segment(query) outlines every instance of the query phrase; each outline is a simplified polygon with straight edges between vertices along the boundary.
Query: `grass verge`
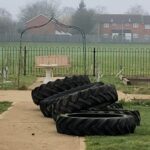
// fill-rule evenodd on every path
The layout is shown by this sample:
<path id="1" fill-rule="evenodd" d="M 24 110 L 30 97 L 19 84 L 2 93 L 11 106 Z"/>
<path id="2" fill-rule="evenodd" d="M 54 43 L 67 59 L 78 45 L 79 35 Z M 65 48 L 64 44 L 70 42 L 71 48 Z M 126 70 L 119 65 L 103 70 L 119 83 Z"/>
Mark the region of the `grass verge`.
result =
<path id="1" fill-rule="evenodd" d="M 29 86 L 33 84 L 36 80 L 36 76 L 21 76 L 20 79 L 20 83 L 19 90 L 27 90 Z M 3 83 L 2 80 L 0 84 L 0 89 L 7 90 L 11 90 L 11 89 L 15 90 L 13 89 L 18 89 L 18 85 L 17 84 L 18 82 L 17 77 L 13 76 L 12 75 L 9 79 L 10 82 Z"/>
<path id="2" fill-rule="evenodd" d="M 123 136 L 92 136 L 86 137 L 86 140 L 87 150 L 127 150 L 150 150 L 150 116 L 150 102 L 149 100 L 146 104 L 142 104 L 138 102 L 134 103 L 124 103 L 124 107 L 127 109 L 135 109 L 140 111 L 141 115 L 141 125 L 137 127 L 134 134 L 127 135 Z"/>
<path id="3" fill-rule="evenodd" d="M 3 112 L 8 110 L 8 109 L 12 104 L 12 102 L 4 101 L 2 102 L 0 102 L 0 114 Z"/>
<path id="4" fill-rule="evenodd" d="M 101 81 L 108 84 L 114 84 L 116 86 L 117 90 L 121 91 L 125 93 L 132 94 L 150 94 L 150 82 L 146 82 L 140 85 L 124 85 L 122 81 L 117 77 L 113 76 L 104 76 L 99 80 Z M 91 81 L 96 81 L 96 77 L 91 77 Z"/>

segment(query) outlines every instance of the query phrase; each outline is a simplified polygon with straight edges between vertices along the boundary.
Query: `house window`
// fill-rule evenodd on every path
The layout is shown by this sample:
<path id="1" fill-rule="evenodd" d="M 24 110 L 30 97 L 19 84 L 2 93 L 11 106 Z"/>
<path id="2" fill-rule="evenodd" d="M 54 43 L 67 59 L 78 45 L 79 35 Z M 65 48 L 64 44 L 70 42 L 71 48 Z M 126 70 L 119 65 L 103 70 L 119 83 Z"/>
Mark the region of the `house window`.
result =
<path id="1" fill-rule="evenodd" d="M 146 24 L 145 27 L 145 29 L 150 29 L 150 24 Z"/>
<path id="2" fill-rule="evenodd" d="M 104 28 L 109 28 L 109 24 L 107 23 L 105 23 L 104 26 Z"/>
<path id="3" fill-rule="evenodd" d="M 133 38 L 139 38 L 139 35 L 137 33 L 133 33 Z"/>
<path id="4" fill-rule="evenodd" d="M 137 23 L 133 23 L 133 28 L 138 28 L 139 26 L 139 24 Z"/>

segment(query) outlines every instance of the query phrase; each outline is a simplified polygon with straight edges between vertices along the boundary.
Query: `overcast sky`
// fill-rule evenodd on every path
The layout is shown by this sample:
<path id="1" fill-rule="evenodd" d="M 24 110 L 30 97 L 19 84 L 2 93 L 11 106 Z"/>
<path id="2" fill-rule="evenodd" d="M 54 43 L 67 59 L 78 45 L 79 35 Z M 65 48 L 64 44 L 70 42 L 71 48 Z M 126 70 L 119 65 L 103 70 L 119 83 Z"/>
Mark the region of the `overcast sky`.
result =
<path id="1" fill-rule="evenodd" d="M 101 6 L 105 6 L 107 8 L 107 12 L 112 13 L 123 13 L 127 11 L 127 9 L 136 4 L 142 5 L 144 9 L 150 13 L 150 0 L 84 0 L 88 8 L 94 8 L 100 5 Z M 40 0 L 0 0 L 0 7 L 3 8 L 4 8 L 12 14 L 13 18 L 17 19 L 17 14 L 19 13 L 20 9 L 21 8 L 28 4 L 33 3 Z M 62 7 L 68 6 L 70 7 L 77 8 L 80 1 L 81 0 L 55 0 L 59 2 L 61 8 Z"/>

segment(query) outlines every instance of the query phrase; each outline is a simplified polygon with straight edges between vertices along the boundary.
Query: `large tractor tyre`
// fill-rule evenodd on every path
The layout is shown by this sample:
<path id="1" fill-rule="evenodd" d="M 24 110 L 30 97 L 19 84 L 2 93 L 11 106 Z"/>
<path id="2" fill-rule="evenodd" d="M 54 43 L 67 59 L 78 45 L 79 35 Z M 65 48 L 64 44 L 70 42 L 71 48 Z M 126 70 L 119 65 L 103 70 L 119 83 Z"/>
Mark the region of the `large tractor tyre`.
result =
<path id="1" fill-rule="evenodd" d="M 104 105 L 99 105 L 92 107 L 87 110 L 92 111 L 100 111 L 105 110 L 118 109 L 123 109 L 123 105 L 121 103 L 117 102 L 115 103 L 109 105 L 109 103 L 106 107 L 106 105 L 102 106 Z"/>
<path id="2" fill-rule="evenodd" d="M 123 109 L 123 105 L 121 103 L 117 102 L 115 103 L 114 103 L 110 105 L 107 106 L 108 111 L 110 109 Z"/>
<path id="3" fill-rule="evenodd" d="M 66 77 L 64 80 L 55 80 L 57 81 L 52 83 L 52 85 L 50 82 L 48 87 L 46 84 L 46 87 L 43 92 L 43 96 L 44 94 L 46 98 L 47 97 L 54 95 L 55 94 L 51 94 L 50 96 L 49 92 L 52 90 L 50 89 L 54 89 L 58 93 L 68 90 L 69 90 L 73 88 L 77 88 L 76 87 L 85 85 L 90 84 L 90 81 L 88 77 L 86 76 L 74 76 L 71 78 Z"/>
<path id="4" fill-rule="evenodd" d="M 52 105 L 58 101 L 60 97 L 63 97 L 64 96 L 75 92 L 84 90 L 89 88 L 91 87 L 104 85 L 103 84 L 102 82 L 97 82 L 99 83 L 92 83 L 85 85 L 80 86 L 66 91 L 56 94 L 52 96 L 48 97 L 42 101 L 40 103 L 40 109 L 44 116 L 47 117 L 52 117 Z"/>
<path id="5" fill-rule="evenodd" d="M 86 110 L 82 110 L 79 112 L 86 112 L 91 111 L 89 112 L 94 111 L 98 111 L 107 110 L 111 110 L 115 109 L 115 110 L 117 109 L 121 109 L 122 111 L 123 107 L 121 103 L 114 103 L 110 105 L 109 106 L 109 102 L 106 107 L 106 102 L 103 106 L 102 104 L 94 107 L 90 107 L 90 108 Z M 53 107 L 52 111 L 52 117 L 54 120 L 55 121 L 57 117 L 59 114 L 60 113 L 56 113 L 58 112 L 54 109 L 56 104 L 53 104 L 53 105 L 52 109 Z"/>
<path id="6" fill-rule="evenodd" d="M 138 125 L 139 127 L 141 119 L 141 118 L 140 114 L 138 110 L 130 110 L 116 109 L 109 109 L 111 110 L 106 109 L 106 110 L 95 111 L 89 110 L 91 111 L 87 110 L 83 110 L 79 112 L 85 113 L 89 114 L 87 113 L 98 113 L 98 114 L 102 113 L 103 115 L 103 113 L 110 114 L 114 113 L 117 114 L 124 114 L 133 116 L 133 117 L 135 121 L 137 126 Z M 57 115 L 58 115 L 60 114 L 56 114 L 55 110 L 53 113 L 55 116 L 55 121 L 57 117 Z"/>
<path id="7" fill-rule="evenodd" d="M 127 134 L 134 133 L 134 132 L 136 125 L 134 118 L 130 115 L 110 113 L 109 114 L 105 113 L 75 113 L 71 114 L 61 114 L 57 117 L 56 122 L 56 126 L 58 134 L 59 133 L 71 135 L 81 136 L 90 135 L 122 135 Z"/>
<path id="8" fill-rule="evenodd" d="M 129 110 L 117 109 L 113 109 L 107 110 L 109 109 L 103 110 L 105 109 L 97 111 L 91 110 L 82 110 L 79 112 L 86 113 L 92 113 L 90 112 L 97 113 L 109 113 L 124 114 L 129 115 L 133 116 L 133 117 L 135 121 L 137 126 L 140 126 L 141 119 L 140 112 L 137 110 Z M 57 118 L 57 117 L 61 114 L 57 113 L 58 112 L 54 109 L 52 111 L 52 117 L 54 120 L 55 122 Z M 52 107 L 54 108 L 54 106 Z"/>
<path id="9" fill-rule="evenodd" d="M 59 92 L 63 92 L 63 91 L 67 90 L 80 86 L 87 84 L 91 83 L 90 82 L 89 78 L 86 76 L 73 76 L 71 77 L 67 77 L 63 79 L 59 79 L 53 82 L 48 82 L 46 85 L 44 84 L 38 87 L 37 87 L 31 92 L 32 98 L 35 104 L 39 105 L 40 101 L 41 101 L 48 97 L 59 93 Z"/>
<path id="10" fill-rule="evenodd" d="M 55 122 L 57 119 L 57 117 L 61 114 L 57 114 L 59 113 L 55 110 L 55 105 L 54 103 L 51 107 L 52 112 L 51 110 L 52 114 L 52 118 Z"/>
<path id="11" fill-rule="evenodd" d="M 102 85 L 100 86 L 94 86 L 90 88 L 84 90 L 69 94 L 65 96 L 58 98 L 57 102 L 54 109 L 56 109 L 56 111 L 58 114 L 65 113 L 70 113 L 77 112 L 81 110 L 87 110 L 92 107 L 99 105 L 100 106 L 101 104 L 103 108 L 104 107 L 113 103 L 118 100 L 118 97 L 117 92 L 114 86 L 110 85 Z"/>
<path id="12" fill-rule="evenodd" d="M 39 92 L 44 86 L 45 88 L 45 84 L 43 84 L 40 86 L 35 88 L 31 91 L 31 95 L 34 103 L 37 105 L 39 104 L 39 99 L 40 99 L 44 98 L 39 94 L 41 92 Z"/>
<path id="13" fill-rule="evenodd" d="M 141 120 L 140 112 L 137 110 L 127 110 L 119 109 L 117 110 L 109 110 L 109 112 L 113 112 L 119 114 L 125 114 L 133 116 L 133 117 L 135 121 L 137 126 L 138 125 L 139 127 Z M 106 112 L 106 111 L 105 110 L 105 112 Z"/>

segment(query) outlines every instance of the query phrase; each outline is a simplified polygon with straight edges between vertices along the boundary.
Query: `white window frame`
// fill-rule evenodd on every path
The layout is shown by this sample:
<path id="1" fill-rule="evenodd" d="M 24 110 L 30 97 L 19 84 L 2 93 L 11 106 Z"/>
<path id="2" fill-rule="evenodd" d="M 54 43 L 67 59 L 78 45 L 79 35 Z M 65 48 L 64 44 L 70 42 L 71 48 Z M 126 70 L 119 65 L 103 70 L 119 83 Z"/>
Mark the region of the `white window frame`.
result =
<path id="1" fill-rule="evenodd" d="M 109 23 L 104 23 L 103 27 L 105 28 L 109 28 Z"/>
<path id="2" fill-rule="evenodd" d="M 133 28 L 139 28 L 139 24 L 137 23 L 133 23 Z"/>

